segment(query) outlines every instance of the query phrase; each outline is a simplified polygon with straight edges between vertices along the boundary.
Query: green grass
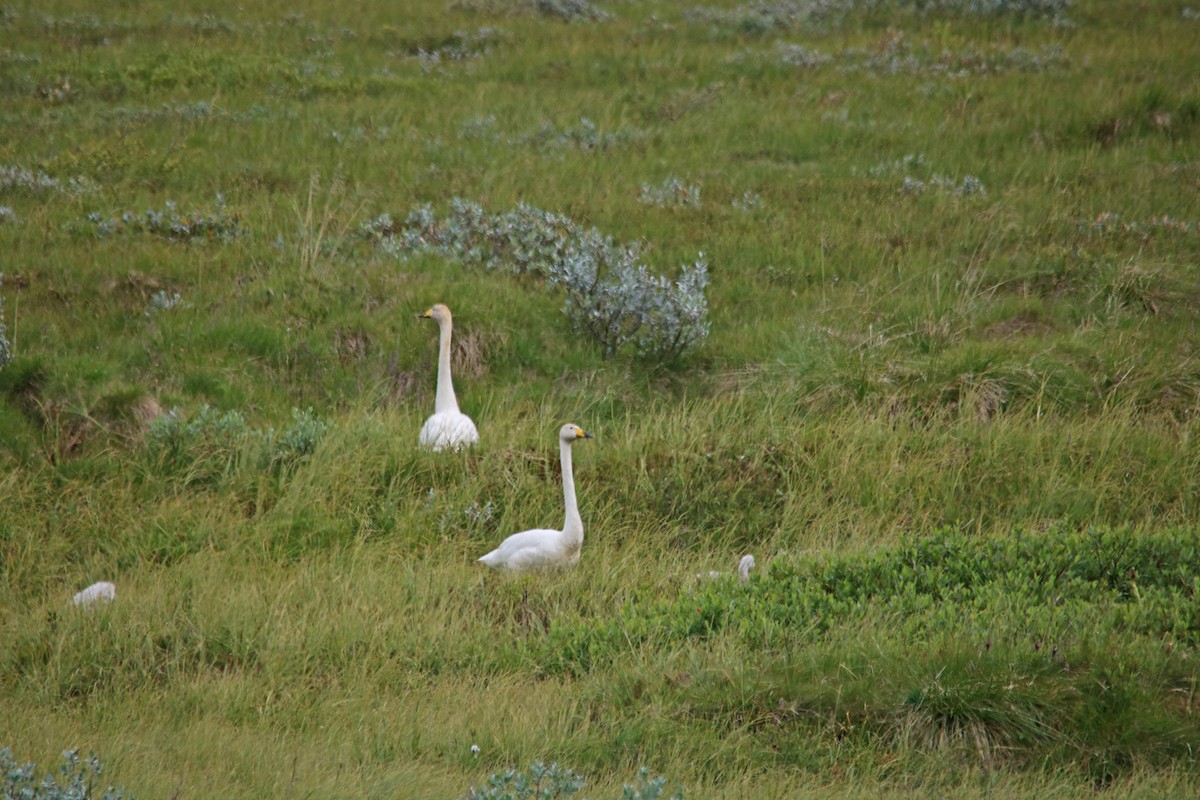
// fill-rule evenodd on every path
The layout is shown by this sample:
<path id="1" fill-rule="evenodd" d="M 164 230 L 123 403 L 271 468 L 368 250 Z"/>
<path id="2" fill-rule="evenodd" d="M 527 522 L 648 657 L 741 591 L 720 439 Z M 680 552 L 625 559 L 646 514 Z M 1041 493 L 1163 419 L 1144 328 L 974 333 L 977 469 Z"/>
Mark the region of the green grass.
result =
<path id="1" fill-rule="evenodd" d="M 111 780 L 141 797 L 459 797 L 495 772 L 554 760 L 589 777 L 588 797 L 616 796 L 644 765 L 693 797 L 1163 797 L 1197 793 L 1196 535 L 1200 528 L 1200 352 L 1196 344 L 1200 234 L 1196 21 L 1183 3 L 1072 2 L 1061 15 L 970 14 L 967 3 L 846 3 L 824 20 L 769 16 L 804 4 L 601 2 L 611 18 L 565 22 L 522 2 L 212 4 L 192 14 L 165 3 L 125 8 L 67 1 L 0 8 L 0 239 L 4 328 L 14 359 L 0 374 L 0 745 L 49 768 L 66 747 L 97 751 Z M 668 276 L 705 254 L 711 335 L 676 363 L 603 352 L 562 313 L 563 294 L 543 281 L 424 252 L 397 259 L 360 232 L 367 221 L 429 205 L 442 216 L 459 197 L 498 215 L 524 203 L 641 248 L 648 269 Z M 587 542 L 571 572 L 503 579 L 472 563 L 509 533 L 562 519 L 553 430 L 568 420 L 597 434 L 574 451 Z M 416 434 L 433 405 L 436 332 L 413 315 L 439 301 L 454 309 L 456 391 L 482 438 L 473 452 L 437 458 L 416 448 Z M 81 612 L 70 595 L 102 578 L 118 584 L 117 603 Z M 642 202 L 671 178 L 699 189 L 699 205 Z M 750 584 L 731 577 L 743 552 L 759 558 Z"/>

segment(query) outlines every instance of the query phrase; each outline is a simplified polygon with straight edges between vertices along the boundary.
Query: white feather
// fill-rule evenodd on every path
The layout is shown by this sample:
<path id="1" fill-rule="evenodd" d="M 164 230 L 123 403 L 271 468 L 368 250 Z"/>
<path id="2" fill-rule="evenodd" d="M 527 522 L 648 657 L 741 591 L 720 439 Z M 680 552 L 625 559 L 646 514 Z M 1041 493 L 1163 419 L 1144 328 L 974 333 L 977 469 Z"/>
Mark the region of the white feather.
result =
<path id="1" fill-rule="evenodd" d="M 113 601 L 116 597 L 115 585 L 111 582 L 101 581 L 90 585 L 73 596 L 73 604 L 77 606 L 87 606 L 100 601 Z"/>
<path id="2" fill-rule="evenodd" d="M 751 570 L 754 568 L 756 563 L 755 558 L 752 554 L 746 554 L 740 560 L 736 572 L 740 582 L 748 582 Z M 727 574 L 719 571 L 709 571 L 705 573 L 697 573 L 695 577 L 700 578 L 719 579 Z"/>
<path id="3" fill-rule="evenodd" d="M 737 573 L 740 581 L 745 582 L 749 580 L 750 573 L 755 565 L 755 557 L 751 554 L 745 554 L 739 562 Z"/>
<path id="4" fill-rule="evenodd" d="M 430 416 L 423 425 L 419 435 L 419 442 L 421 446 L 437 451 L 448 449 L 457 450 L 477 443 L 479 439 L 477 430 L 472 420 L 468 416 L 457 411 L 438 412 Z"/>

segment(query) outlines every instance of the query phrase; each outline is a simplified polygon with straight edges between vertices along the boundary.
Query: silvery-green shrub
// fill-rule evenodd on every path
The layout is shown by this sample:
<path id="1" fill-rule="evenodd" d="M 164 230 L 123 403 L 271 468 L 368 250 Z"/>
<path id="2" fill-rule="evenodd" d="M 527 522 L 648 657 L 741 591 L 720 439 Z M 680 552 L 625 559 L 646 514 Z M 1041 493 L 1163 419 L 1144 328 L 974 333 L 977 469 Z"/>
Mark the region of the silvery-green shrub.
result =
<path id="1" fill-rule="evenodd" d="M 556 763 L 546 764 L 536 760 L 527 770 L 507 770 L 492 774 L 483 788 L 472 788 L 461 800 L 556 800 L 574 795 L 582 790 L 586 783 L 584 777 L 568 768 L 561 767 Z M 617 800 L 658 800 L 662 797 L 666 782 L 664 777 L 650 779 L 648 770 L 643 767 L 639 772 L 636 785 L 626 784 Z M 670 800 L 683 800 L 682 789 L 671 795 Z"/>
<path id="2" fill-rule="evenodd" d="M 567 21 L 598 21 L 608 19 L 610 15 L 588 0 L 535 0 L 534 4 L 538 12 L 547 16 L 552 16 Z"/>
<path id="3" fill-rule="evenodd" d="M 306 460 L 315 450 L 318 443 L 331 425 L 318 417 L 311 407 L 305 410 L 292 409 L 293 423 L 280 432 L 273 428 L 255 429 L 249 427 L 241 413 L 235 410 L 223 412 L 206 405 L 189 419 L 175 409 L 152 421 L 147 429 L 146 444 L 152 457 L 167 471 L 182 475 L 186 483 L 211 483 L 239 468 L 258 469 L 285 469 Z"/>
<path id="4" fill-rule="evenodd" d="M 676 280 L 652 272 L 642 261 L 638 245 L 619 243 L 595 229 L 579 226 L 569 218 L 522 203 L 508 212 L 492 214 L 473 201 L 454 198 L 448 216 L 440 219 L 428 204 L 412 210 L 401 224 L 385 213 L 362 225 L 363 233 L 385 251 L 401 259 L 420 253 L 438 254 L 477 268 L 540 276 L 551 288 L 561 288 L 565 294 L 563 310 L 573 326 L 591 336 L 607 359 L 626 349 L 650 360 L 670 363 L 708 336 L 707 303 L 708 266 L 703 258 L 682 267 Z"/>
<path id="5" fill-rule="evenodd" d="M 285 463 L 300 461 L 311 456 L 320 440 L 330 427 L 330 423 L 318 417 L 310 406 L 302 411 L 298 409 L 292 409 L 293 423 L 277 436 L 271 431 L 265 436 L 270 442 L 270 458 L 272 462 Z"/>
<path id="6" fill-rule="evenodd" d="M 153 234 L 173 241 L 204 240 L 226 240 L 242 235 L 240 215 L 228 212 L 224 197 L 219 192 L 215 197 L 214 210 L 206 211 L 195 209 L 182 214 L 173 201 L 167 201 L 162 209 L 149 208 L 142 214 L 126 211 L 118 218 L 105 218 L 98 212 L 91 212 L 87 218 L 87 224 L 94 235 L 101 238 L 125 232 L 136 232 Z"/>
<path id="7" fill-rule="evenodd" d="M 19 764 L 8 748 L 1 748 L 0 753 L 0 796 L 6 800 L 122 800 L 125 790 L 108 786 L 101 791 L 98 780 L 104 769 L 95 754 L 81 760 L 77 749 L 64 751 L 62 757 L 63 761 L 56 772 L 49 772 L 42 777 L 38 777 L 36 765 L 31 763 Z"/>

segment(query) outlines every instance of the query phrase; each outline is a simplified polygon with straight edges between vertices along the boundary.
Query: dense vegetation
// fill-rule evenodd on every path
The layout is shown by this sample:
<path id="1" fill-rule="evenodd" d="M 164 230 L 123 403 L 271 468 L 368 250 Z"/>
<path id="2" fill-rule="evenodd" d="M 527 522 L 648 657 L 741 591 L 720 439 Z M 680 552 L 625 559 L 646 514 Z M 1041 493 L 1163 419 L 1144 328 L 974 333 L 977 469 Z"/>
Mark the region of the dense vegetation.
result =
<path id="1" fill-rule="evenodd" d="M 0 750 L 10 786 L 33 787 L 62 757 L 61 791 L 101 793 L 99 772 L 137 797 L 417 797 L 504 796 L 550 781 L 563 795 L 651 797 L 681 787 L 687 797 L 1188 796 L 1200 792 L 1200 273 L 1200 90 L 1195 82 L 1200 11 L 1174 0 L 815 0 L 765 1 L 420 0 L 405 3 L 109 4 L 54 0 L 0 6 L 0 655 Z M 508 533 L 562 520 L 554 430 L 572 420 L 598 435 L 576 448 L 575 474 L 588 538 L 574 570 L 504 579 L 473 563 Z M 456 390 L 482 441 L 461 455 L 421 452 L 416 431 L 434 406 L 435 331 L 412 317 L 437 301 L 454 309 Z M 116 583 L 117 601 L 77 609 L 71 595 L 97 579 Z M 745 551 L 760 565 L 744 584 L 732 572 Z"/>

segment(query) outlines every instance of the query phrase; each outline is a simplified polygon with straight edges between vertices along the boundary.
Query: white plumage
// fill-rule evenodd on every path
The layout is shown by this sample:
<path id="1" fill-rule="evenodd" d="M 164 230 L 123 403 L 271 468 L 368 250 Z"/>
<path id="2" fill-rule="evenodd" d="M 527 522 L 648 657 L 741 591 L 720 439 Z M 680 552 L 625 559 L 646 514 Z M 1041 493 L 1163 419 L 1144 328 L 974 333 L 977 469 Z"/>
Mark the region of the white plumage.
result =
<path id="1" fill-rule="evenodd" d="M 101 581 L 90 585 L 73 596 L 73 604 L 77 606 L 87 606 L 102 600 L 107 601 L 113 601 L 116 597 L 115 585 L 111 582 Z"/>
<path id="2" fill-rule="evenodd" d="M 744 583 L 749 580 L 750 572 L 754 568 L 756 563 L 755 558 L 752 554 L 746 554 L 740 560 L 737 569 L 737 574 L 740 582 Z M 702 578 L 718 579 L 725 576 L 725 573 L 718 571 L 710 571 L 706 573 L 698 573 L 695 577 Z"/>
<path id="3" fill-rule="evenodd" d="M 570 567 L 579 561 L 584 531 L 577 503 L 573 478 L 571 446 L 575 440 L 593 437 L 577 425 L 567 423 L 559 431 L 560 452 L 565 514 L 563 530 L 535 529 L 513 534 L 504 540 L 499 547 L 477 560 L 487 566 L 501 571 L 518 572 L 545 567 Z"/>
<path id="4" fill-rule="evenodd" d="M 472 419 L 458 411 L 449 412 L 437 412 L 428 418 L 422 427 L 419 437 L 419 444 L 436 452 L 446 449 L 456 450 L 476 444 L 478 440 L 478 433 Z"/>
<path id="5" fill-rule="evenodd" d="M 459 410 L 451 379 L 451 351 L 452 317 L 449 308 L 443 304 L 436 304 L 417 317 L 434 319 L 439 324 L 439 349 L 437 373 L 437 387 L 435 403 L 435 413 L 428 418 L 420 431 L 419 444 L 436 452 L 446 449 L 457 450 L 477 443 L 479 439 L 476 427 L 472 420 Z"/>
<path id="6" fill-rule="evenodd" d="M 739 562 L 737 573 L 740 581 L 744 583 L 748 581 L 751 571 L 755 565 L 755 557 L 751 554 L 745 554 Z"/>

